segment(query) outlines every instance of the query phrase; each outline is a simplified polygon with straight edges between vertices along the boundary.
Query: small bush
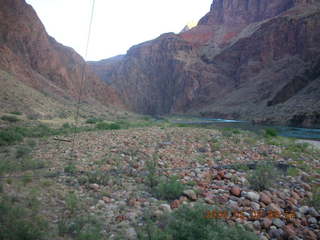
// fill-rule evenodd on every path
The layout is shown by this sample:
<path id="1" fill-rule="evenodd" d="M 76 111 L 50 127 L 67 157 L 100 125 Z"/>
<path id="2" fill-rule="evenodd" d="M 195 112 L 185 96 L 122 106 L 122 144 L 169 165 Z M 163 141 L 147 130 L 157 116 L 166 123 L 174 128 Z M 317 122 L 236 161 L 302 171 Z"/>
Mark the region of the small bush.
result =
<path id="1" fill-rule="evenodd" d="M 312 189 L 312 197 L 306 201 L 306 204 L 311 206 L 318 210 L 319 212 L 320 210 L 320 186 L 314 186 Z"/>
<path id="2" fill-rule="evenodd" d="M 66 112 L 60 112 L 58 115 L 59 118 L 64 119 L 68 117 L 68 113 Z"/>
<path id="3" fill-rule="evenodd" d="M 90 118 L 86 120 L 86 123 L 89 124 L 95 124 L 102 121 L 101 119 L 97 118 L 93 117 L 95 118 Z"/>
<path id="4" fill-rule="evenodd" d="M 102 234 L 101 233 L 102 229 L 102 225 L 100 221 L 96 218 L 92 216 L 79 216 L 73 218 L 60 220 L 58 224 L 59 235 L 62 237 L 66 235 L 68 235 L 72 237 L 72 239 L 79 240 L 102 240 L 103 238 Z"/>
<path id="5" fill-rule="evenodd" d="M 77 172 L 77 168 L 76 167 L 73 163 L 69 163 L 64 169 L 64 172 L 70 174 L 75 174 Z"/>
<path id="6" fill-rule="evenodd" d="M 24 186 L 25 186 L 30 183 L 31 183 L 33 179 L 32 176 L 28 175 L 26 175 L 22 177 L 21 180 Z"/>
<path id="7" fill-rule="evenodd" d="M 307 143 L 294 143 L 289 145 L 288 145 L 286 150 L 294 153 L 302 153 L 307 152 L 308 149 L 310 145 Z"/>
<path id="8" fill-rule="evenodd" d="M 271 187 L 278 178 L 280 174 L 278 170 L 270 163 L 263 163 L 265 164 L 258 165 L 256 169 L 249 175 L 248 180 L 251 186 L 254 190 L 261 191 Z"/>
<path id="9" fill-rule="evenodd" d="M 4 115 L 6 116 L 2 116 L 1 118 L 3 121 L 12 122 L 12 123 L 20 121 L 20 119 L 16 118 L 18 117 L 12 116 Z"/>
<path id="10" fill-rule="evenodd" d="M 68 123 L 64 123 L 62 126 L 63 129 L 70 128 L 71 128 L 71 125 Z"/>
<path id="11" fill-rule="evenodd" d="M 174 177 L 170 177 L 168 180 L 164 181 L 161 181 L 155 188 L 154 186 L 153 192 L 156 197 L 160 199 L 169 200 L 174 200 L 180 197 L 182 194 L 185 188 L 185 186 L 178 181 L 176 177 L 172 176 Z"/>
<path id="12" fill-rule="evenodd" d="M 2 130 L 0 132 L 0 146 L 9 145 L 17 142 L 22 140 L 23 138 L 23 134 L 22 134 L 18 131 L 12 128 L 8 129 Z"/>
<path id="13" fill-rule="evenodd" d="M 32 152 L 32 149 L 30 147 L 22 145 L 22 146 L 17 147 L 16 152 L 16 157 L 18 158 L 22 158 L 28 155 Z"/>
<path id="14" fill-rule="evenodd" d="M 39 114 L 30 114 L 26 117 L 30 120 L 36 120 L 41 117 L 40 116 Z"/>
<path id="15" fill-rule="evenodd" d="M 74 193 L 69 193 L 66 197 L 65 201 L 66 205 L 66 208 L 71 212 L 69 213 L 74 214 L 79 207 L 78 203 L 79 201 L 76 194 Z"/>
<path id="16" fill-rule="evenodd" d="M 190 124 L 182 123 L 178 123 L 173 125 L 180 128 L 191 127 L 194 125 Z"/>
<path id="17" fill-rule="evenodd" d="M 146 177 L 146 184 L 151 188 L 155 187 L 159 182 L 159 178 L 157 174 L 157 161 L 156 163 L 157 155 L 155 154 L 153 154 L 153 159 L 151 160 L 147 160 L 146 162 L 146 166 L 148 173 Z"/>
<path id="18" fill-rule="evenodd" d="M 295 177 L 299 175 L 299 170 L 297 168 L 293 167 L 289 167 L 287 171 L 287 175 L 293 177 Z"/>
<path id="19" fill-rule="evenodd" d="M 115 123 L 110 123 L 100 122 L 96 124 L 96 128 L 100 130 L 117 130 L 121 129 L 121 126 L 119 124 Z"/>
<path id="20" fill-rule="evenodd" d="M 30 139 L 27 141 L 27 145 L 31 148 L 32 148 L 32 149 L 36 147 L 37 143 L 35 140 Z"/>
<path id="21" fill-rule="evenodd" d="M 13 111 L 15 112 L 11 112 L 11 114 L 16 115 L 22 115 L 22 113 L 18 111 Z"/>
<path id="22" fill-rule="evenodd" d="M 277 130 L 272 128 L 268 128 L 266 129 L 265 130 L 265 137 L 276 137 L 278 134 Z"/>
<path id="23" fill-rule="evenodd" d="M 0 239 L 11 240 L 21 240 L 19 239 L 28 240 L 39 240 L 46 239 L 46 232 L 48 228 L 48 225 L 46 221 L 38 216 L 36 212 L 29 208 L 21 206 L 8 197 L 0 198 Z"/>
<path id="24" fill-rule="evenodd" d="M 97 171 L 90 172 L 86 174 L 86 183 L 95 183 L 101 185 L 107 185 L 110 179 L 110 176 L 106 173 L 102 171 L 99 170 Z M 83 179 L 82 181 L 84 181 Z"/>
<path id="25" fill-rule="evenodd" d="M 258 238 L 254 233 L 247 231 L 240 225 L 230 226 L 218 220 L 205 218 L 205 214 L 209 209 L 208 207 L 201 205 L 196 205 L 194 208 L 183 206 L 171 214 L 165 216 L 157 222 L 154 221 L 147 217 L 147 223 L 145 226 L 138 230 L 138 238 L 141 240 L 191 240 L 195 239 L 208 240 L 240 240 L 244 239 L 249 240 L 257 240 Z"/>

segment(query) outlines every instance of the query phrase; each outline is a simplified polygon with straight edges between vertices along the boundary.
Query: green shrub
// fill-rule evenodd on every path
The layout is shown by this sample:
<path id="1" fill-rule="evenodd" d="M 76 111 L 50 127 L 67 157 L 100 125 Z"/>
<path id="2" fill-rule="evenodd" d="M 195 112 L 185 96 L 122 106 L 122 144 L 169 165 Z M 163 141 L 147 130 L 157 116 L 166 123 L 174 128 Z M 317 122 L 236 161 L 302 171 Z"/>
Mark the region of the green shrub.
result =
<path id="1" fill-rule="evenodd" d="M 151 160 L 147 160 L 146 163 L 147 173 L 148 171 L 146 178 L 146 183 L 150 188 L 154 188 L 159 182 L 159 178 L 157 174 L 157 154 L 153 154 L 153 159 Z"/>
<path id="2" fill-rule="evenodd" d="M 36 160 L 28 156 L 25 156 L 20 158 L 16 158 L 10 159 L 12 158 L 7 158 L 1 159 L 0 164 L 0 173 L 6 173 L 20 171 L 32 170 L 44 168 L 46 167 L 46 165 L 44 161 Z"/>
<path id="3" fill-rule="evenodd" d="M 20 132 L 13 128 L 8 128 L 10 129 L 1 130 L 0 133 L 0 146 L 9 145 L 17 142 L 22 140 L 23 138 L 23 134 L 20 133 Z"/>
<path id="4" fill-rule="evenodd" d="M 102 171 L 98 170 L 96 171 L 90 172 L 86 174 L 87 183 L 95 183 L 101 185 L 107 185 L 110 179 L 110 176 L 106 173 Z"/>
<path id="5" fill-rule="evenodd" d="M 310 143 L 294 143 L 289 145 L 288 145 L 286 149 L 287 151 L 295 153 L 302 153 L 307 152 L 308 149 L 310 145 L 308 144 Z"/>
<path id="6" fill-rule="evenodd" d="M 103 120 L 93 117 L 95 118 L 90 118 L 86 120 L 86 123 L 89 124 L 95 124 L 102 121 Z"/>
<path id="7" fill-rule="evenodd" d="M 30 120 L 36 120 L 41 116 L 38 114 L 30 114 L 26 116 L 28 117 L 27 118 Z"/>
<path id="8" fill-rule="evenodd" d="M 306 201 L 306 204 L 313 207 L 319 211 L 320 211 L 320 186 L 314 186 L 312 189 L 312 197 Z"/>
<path id="9" fill-rule="evenodd" d="M 33 179 L 31 175 L 26 175 L 22 177 L 21 180 L 24 186 L 25 186 L 29 183 L 31 183 Z"/>
<path id="10" fill-rule="evenodd" d="M 58 115 L 59 118 L 64 119 L 68 117 L 68 113 L 66 112 L 60 112 Z"/>
<path id="11" fill-rule="evenodd" d="M 221 131 L 223 136 L 228 137 L 230 137 L 234 134 L 239 134 L 242 132 L 238 129 L 234 128 L 230 128 L 226 127 L 227 128 L 222 128 Z"/>
<path id="12" fill-rule="evenodd" d="M 30 129 L 26 129 L 26 132 L 28 132 L 28 136 L 33 137 L 41 137 L 45 136 L 54 135 L 54 130 L 52 129 L 50 129 L 50 127 L 44 124 L 40 124 Z"/>
<path id="13" fill-rule="evenodd" d="M 66 208 L 71 212 L 69 213 L 74 214 L 79 207 L 78 203 L 79 201 L 77 195 L 74 193 L 69 193 L 66 197 L 65 201 L 66 205 Z"/>
<path id="14" fill-rule="evenodd" d="M 22 115 L 22 113 L 18 111 L 13 111 L 15 112 L 11 112 L 11 114 L 16 115 Z"/>
<path id="15" fill-rule="evenodd" d="M 173 125 L 180 128 L 188 127 L 192 127 L 194 125 L 191 124 L 181 123 L 177 123 Z"/>
<path id="16" fill-rule="evenodd" d="M 102 229 L 102 225 L 100 220 L 92 216 L 79 216 L 73 218 L 60 220 L 58 224 L 59 235 L 62 237 L 66 235 L 68 235 L 72 237 L 72 239 L 79 240 L 100 240 L 104 239 L 101 233 Z"/>
<path id="17" fill-rule="evenodd" d="M 63 129 L 70 128 L 71 128 L 71 125 L 68 123 L 64 123 L 62 126 Z"/>
<path id="18" fill-rule="evenodd" d="M 100 122 L 96 124 L 96 128 L 100 130 L 117 130 L 121 129 L 121 126 L 119 124 L 115 123 L 110 123 Z"/>
<path id="19" fill-rule="evenodd" d="M 244 239 L 249 240 L 257 240 L 258 238 L 254 233 L 247 231 L 241 225 L 231 226 L 218 220 L 205 218 L 205 214 L 210 209 L 205 206 L 201 205 L 196 205 L 194 208 L 183 206 L 171 214 L 165 216 L 157 222 L 153 221 L 147 217 L 147 224 L 138 230 L 138 238 L 141 240 L 193 240 L 197 239 L 206 240 L 240 240 Z"/>
<path id="20" fill-rule="evenodd" d="M 297 168 L 293 167 L 289 167 L 287 171 L 287 175 L 293 177 L 295 177 L 299 175 L 299 170 Z"/>
<path id="21" fill-rule="evenodd" d="M 46 232 L 48 228 L 48 224 L 45 220 L 38 216 L 37 212 L 32 209 L 21 206 L 17 203 L 8 197 L 4 197 L 0 199 L 0 239 L 7 240 L 39 240 L 46 239 Z"/>
<path id="22" fill-rule="evenodd" d="M 0 118 L 4 121 L 11 122 L 12 122 L 12 123 L 20 121 L 20 119 L 16 118 L 18 117 L 5 115 Z"/>
<path id="23" fill-rule="evenodd" d="M 28 155 L 32 152 L 32 149 L 28 146 L 21 145 L 23 146 L 18 146 L 16 150 L 16 157 L 18 158 L 22 158 Z"/>
<path id="24" fill-rule="evenodd" d="M 64 172 L 70 174 L 75 174 L 77 171 L 77 169 L 75 165 L 76 164 L 70 163 L 64 168 Z"/>
<path id="25" fill-rule="evenodd" d="M 265 137 L 276 137 L 278 134 L 277 130 L 273 128 L 268 128 L 266 129 L 265 130 Z"/>
<path id="26" fill-rule="evenodd" d="M 36 147 L 37 143 L 35 140 L 31 139 L 30 138 L 27 142 L 27 144 L 31 149 L 32 147 L 32 149 Z"/>
<path id="27" fill-rule="evenodd" d="M 251 186 L 254 190 L 261 191 L 271 187 L 278 178 L 280 174 L 277 168 L 274 167 L 272 163 L 264 163 L 260 165 L 258 165 L 256 169 L 252 171 L 248 178 L 248 180 Z"/>
<path id="28" fill-rule="evenodd" d="M 156 186 L 154 187 L 153 192 L 153 193 L 157 198 L 167 200 L 174 200 L 180 197 L 182 194 L 185 188 L 185 186 L 179 182 L 175 176 L 171 177 L 168 180 L 164 181 L 160 181 L 160 183 Z"/>

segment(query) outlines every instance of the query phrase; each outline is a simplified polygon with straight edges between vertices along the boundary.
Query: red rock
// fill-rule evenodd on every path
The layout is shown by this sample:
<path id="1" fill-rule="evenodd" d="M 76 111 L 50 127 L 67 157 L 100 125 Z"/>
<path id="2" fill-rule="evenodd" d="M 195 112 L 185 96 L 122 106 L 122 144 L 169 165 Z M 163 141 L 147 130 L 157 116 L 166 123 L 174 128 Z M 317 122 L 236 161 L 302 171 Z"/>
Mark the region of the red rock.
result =
<path id="1" fill-rule="evenodd" d="M 295 236 L 296 235 L 295 228 L 292 224 L 288 224 L 290 225 L 287 225 L 282 228 L 284 232 L 284 234 L 287 240 L 288 239 L 289 239 Z"/>
<path id="2" fill-rule="evenodd" d="M 309 184 L 305 183 L 301 184 L 301 186 L 307 191 L 311 191 L 311 186 Z"/>
<path id="3" fill-rule="evenodd" d="M 317 20 L 319 12 L 310 3 L 301 5 L 301 1 L 283 0 L 266 0 L 252 1 L 230 0 L 215 0 L 208 14 L 201 19 L 195 28 L 177 35 L 172 33 L 164 34 L 155 40 L 137 45 L 128 50 L 127 55 L 90 64 L 97 74 L 107 81 L 112 82 L 112 86 L 122 92 L 124 101 L 137 112 L 157 114 L 190 111 L 198 112 L 203 116 L 212 116 L 222 118 L 256 118 L 257 122 L 270 121 L 269 118 L 279 119 L 282 112 L 286 115 L 285 119 L 292 119 L 300 124 L 311 124 L 317 121 L 317 112 L 319 108 L 318 93 L 309 85 L 314 79 L 302 79 L 296 69 L 311 71 L 316 75 L 318 67 L 318 52 L 313 49 L 320 49 L 318 38 L 320 30 L 320 24 Z M 302 95 L 303 99 L 311 99 L 311 105 L 308 101 L 300 100 L 301 108 L 310 115 L 296 111 L 296 106 L 289 103 L 288 99 L 292 99 L 300 91 L 301 87 L 310 87 L 311 94 Z M 281 103 L 286 105 L 273 114 L 268 110 Z M 278 71 L 273 71 L 279 64 L 280 60 L 288 63 Z M 259 27 L 248 30 L 248 26 L 253 23 Z M 251 84 L 256 78 L 259 74 L 259 84 Z M 267 118 L 263 116 L 265 111 L 269 113 Z M 247 94 L 249 91 L 256 94 Z"/>
<path id="4" fill-rule="evenodd" d="M 260 194 L 260 201 L 263 202 L 263 203 L 268 205 L 269 204 L 272 202 L 270 197 L 268 197 L 268 195 L 262 192 Z"/>
<path id="5" fill-rule="evenodd" d="M 261 224 L 262 228 L 267 229 L 269 229 L 272 224 L 272 220 L 269 218 L 263 218 L 261 222 Z"/>
<path id="6" fill-rule="evenodd" d="M 1 24 L 0 31 L 1 39 L 0 56 L 0 69 L 12 74 L 15 79 L 22 82 L 37 91 L 44 92 L 57 97 L 78 100 L 78 93 L 82 84 L 82 77 L 83 67 L 85 67 L 85 87 L 82 92 L 82 101 L 86 101 L 89 103 L 100 103 L 108 105 L 123 106 L 123 103 L 116 91 L 98 77 L 91 69 L 81 56 L 72 49 L 64 46 L 48 35 L 44 27 L 33 8 L 23 0 L 1 0 L 0 19 Z M 28 104 L 28 109 L 33 107 Z M 24 107 L 23 102 L 21 107 Z M 44 110 L 46 105 L 43 105 Z"/>
<path id="7" fill-rule="evenodd" d="M 137 206 L 137 200 L 132 198 L 133 199 L 129 199 L 128 202 L 128 206 L 134 207 Z"/>
<path id="8" fill-rule="evenodd" d="M 306 218 L 304 217 L 301 218 L 301 223 L 303 226 L 307 226 L 308 224 L 308 222 Z"/>
<path id="9" fill-rule="evenodd" d="M 170 205 L 171 209 L 174 209 L 179 208 L 180 204 L 181 204 L 179 200 L 174 200 Z"/>
<path id="10" fill-rule="evenodd" d="M 301 199 L 299 195 L 298 193 L 297 195 L 297 193 L 293 191 L 291 194 L 293 199 L 294 198 L 296 200 L 300 200 Z"/>
<path id="11" fill-rule="evenodd" d="M 225 175 L 225 171 L 221 170 L 223 171 L 219 171 L 218 173 L 218 177 L 219 175 L 221 179 L 224 179 Z"/>
<path id="12" fill-rule="evenodd" d="M 267 209 L 266 209 L 268 213 L 274 213 L 282 215 L 281 214 L 281 210 L 276 204 L 272 203 L 268 205 Z"/>
<path id="13" fill-rule="evenodd" d="M 235 196 L 240 197 L 241 195 L 241 189 L 239 187 L 235 186 L 234 186 L 230 189 L 230 193 Z"/>
<path id="14" fill-rule="evenodd" d="M 316 234 L 312 231 L 309 229 L 304 229 L 303 232 L 304 240 L 316 240 L 318 239 Z"/>
<path id="15" fill-rule="evenodd" d="M 222 180 L 221 176 L 217 175 L 216 174 L 215 179 L 219 181 Z"/>

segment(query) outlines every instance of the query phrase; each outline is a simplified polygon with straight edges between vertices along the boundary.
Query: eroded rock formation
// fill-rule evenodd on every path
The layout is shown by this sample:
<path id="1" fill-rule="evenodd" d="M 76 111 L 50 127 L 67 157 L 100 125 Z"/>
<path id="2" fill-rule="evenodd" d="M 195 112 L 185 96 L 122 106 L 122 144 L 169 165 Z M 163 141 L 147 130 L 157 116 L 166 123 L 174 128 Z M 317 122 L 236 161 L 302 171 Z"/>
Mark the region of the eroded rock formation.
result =
<path id="1" fill-rule="evenodd" d="M 32 7 L 23 0 L 0 0 L 0 68 L 3 71 L 14 75 L 18 80 L 35 89 L 42 92 L 51 93 L 57 97 L 63 97 L 77 99 L 81 88 L 83 70 L 85 67 L 85 82 L 82 95 L 84 101 L 95 103 L 99 102 L 108 105 L 117 105 L 121 107 L 122 103 L 115 90 L 100 80 L 100 78 L 93 72 L 80 55 L 70 48 L 60 44 L 47 34 L 45 29 Z"/>
<path id="2" fill-rule="evenodd" d="M 263 122 L 275 122 L 290 123 L 299 117 L 300 124 L 314 126 L 320 123 L 317 117 L 307 118 L 312 120 L 304 122 L 301 118 L 320 111 L 319 86 L 320 78 L 318 68 L 320 61 L 320 9 L 318 1 L 304 0 L 215 0 L 212 5 L 209 13 L 200 20 L 198 26 L 190 30 L 177 35 L 172 33 L 164 34 L 154 40 L 140 44 L 129 49 L 126 55 L 116 59 L 90 63 L 99 76 L 116 88 L 126 103 L 132 109 L 138 112 L 152 114 L 185 113 L 197 114 L 213 117 L 227 117 L 247 119 Z"/>

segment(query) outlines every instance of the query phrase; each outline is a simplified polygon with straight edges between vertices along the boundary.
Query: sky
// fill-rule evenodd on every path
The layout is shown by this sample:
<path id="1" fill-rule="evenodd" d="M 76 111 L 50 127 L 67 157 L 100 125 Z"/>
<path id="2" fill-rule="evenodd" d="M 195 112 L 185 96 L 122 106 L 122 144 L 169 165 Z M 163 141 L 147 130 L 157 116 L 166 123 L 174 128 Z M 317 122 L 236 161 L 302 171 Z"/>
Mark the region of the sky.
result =
<path id="1" fill-rule="evenodd" d="M 125 54 L 131 46 L 153 39 L 167 32 L 180 32 L 187 23 L 193 21 L 197 21 L 209 11 L 212 0 L 96 0 L 92 29 L 87 59 L 85 60 L 97 60 L 104 59 L 121 54 Z M 93 0 L 25 0 L 33 6 L 49 34 L 59 42 L 74 49 L 84 57 L 85 53 L 91 10 Z"/>

